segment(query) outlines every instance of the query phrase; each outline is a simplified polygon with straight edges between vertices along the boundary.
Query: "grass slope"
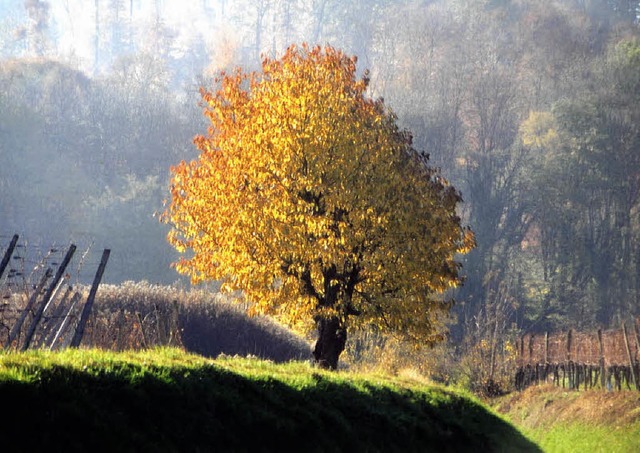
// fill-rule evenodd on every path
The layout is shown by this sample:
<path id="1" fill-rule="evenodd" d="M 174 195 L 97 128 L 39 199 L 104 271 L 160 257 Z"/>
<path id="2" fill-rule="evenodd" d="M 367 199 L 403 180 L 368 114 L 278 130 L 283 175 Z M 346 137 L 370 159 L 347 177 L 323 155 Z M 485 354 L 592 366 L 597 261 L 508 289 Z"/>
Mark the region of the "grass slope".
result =
<path id="1" fill-rule="evenodd" d="M 36 352 L 0 354 L 0 397 L 3 419 L 0 423 L 0 440 L 3 451 L 370 451 L 539 451 L 537 447 L 519 433 L 514 427 L 468 396 L 415 382 L 385 377 L 323 372 L 301 362 L 279 365 L 254 359 L 227 358 L 210 360 L 174 349 L 158 349 L 133 353 L 115 353 L 93 350 L 75 350 L 56 353 Z"/>
<path id="2" fill-rule="evenodd" d="M 516 392 L 500 399 L 495 406 L 498 411 L 504 414 L 540 445 L 545 452 L 603 451 L 620 453 L 640 451 L 640 393 L 634 391 L 606 392 L 600 390 L 580 391 L 571 391 L 553 386 L 533 386 L 522 392 Z"/>

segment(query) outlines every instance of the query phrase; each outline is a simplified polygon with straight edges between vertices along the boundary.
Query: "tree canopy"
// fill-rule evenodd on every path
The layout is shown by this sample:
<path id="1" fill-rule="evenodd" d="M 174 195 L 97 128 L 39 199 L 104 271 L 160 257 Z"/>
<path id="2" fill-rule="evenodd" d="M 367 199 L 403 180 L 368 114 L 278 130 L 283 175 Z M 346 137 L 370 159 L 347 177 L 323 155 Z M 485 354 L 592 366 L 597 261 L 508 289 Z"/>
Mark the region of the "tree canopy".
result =
<path id="1" fill-rule="evenodd" d="M 356 60 L 331 47 L 291 46 L 280 59 L 263 59 L 261 71 L 220 74 L 216 92 L 202 91 L 206 115 L 211 123 L 208 134 L 194 138 L 200 157 L 172 168 L 171 201 L 164 218 L 174 226 L 168 240 L 180 251 L 192 251 L 176 265 L 179 272 L 190 275 L 194 282 L 210 279 L 223 281 L 223 289 L 244 291 L 255 312 L 274 314 L 289 324 L 307 325 L 313 320 L 321 333 L 315 351 L 316 361 L 335 369 L 350 324 L 371 324 L 431 343 L 443 339 L 442 318 L 452 304 L 443 297 L 433 297 L 460 283 L 456 255 L 473 247 L 473 233 L 462 225 L 455 209 L 462 197 L 428 162 L 428 156 L 413 149 L 410 134 L 398 128 L 395 116 L 386 109 L 382 100 L 373 100 L 366 95 L 368 79 L 356 77 Z"/>

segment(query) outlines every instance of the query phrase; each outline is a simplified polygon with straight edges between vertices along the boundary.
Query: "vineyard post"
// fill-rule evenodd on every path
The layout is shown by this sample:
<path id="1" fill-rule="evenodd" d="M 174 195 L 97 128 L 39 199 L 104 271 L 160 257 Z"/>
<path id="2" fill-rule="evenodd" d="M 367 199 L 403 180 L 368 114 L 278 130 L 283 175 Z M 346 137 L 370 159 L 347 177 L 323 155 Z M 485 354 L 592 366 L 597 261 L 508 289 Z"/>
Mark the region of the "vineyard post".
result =
<path id="1" fill-rule="evenodd" d="M 634 361 L 631 352 L 628 339 L 625 322 L 623 320 L 622 324 L 622 328 L 625 345 L 628 357 L 630 367 L 631 375 L 635 389 L 640 391 L 640 388 L 635 371 Z"/>
<path id="2" fill-rule="evenodd" d="M 26 336 L 25 341 L 20 351 L 24 351 L 29 348 L 31 342 L 36 329 L 44 311 L 44 310 L 57 287 L 76 249 L 76 245 L 71 244 L 66 254 L 57 271 L 55 276 L 43 298 L 43 299 L 35 314 Z"/>
<path id="3" fill-rule="evenodd" d="M 43 333 L 43 337 L 41 341 L 40 346 L 45 346 L 50 343 L 58 328 L 58 327 L 62 322 L 62 315 L 73 290 L 73 286 L 69 285 L 68 286 L 65 293 L 51 314 L 49 324 L 46 329 Z"/>
<path id="4" fill-rule="evenodd" d="M 84 332 L 84 328 L 90 312 L 101 280 L 110 254 L 110 249 L 104 249 L 100 263 L 97 271 L 88 297 L 82 312 L 81 317 L 76 328 L 75 333 L 70 344 L 70 347 L 77 348 L 81 342 Z"/>
<path id="5" fill-rule="evenodd" d="M 568 374 L 568 387 L 573 389 L 573 383 L 571 365 L 571 347 L 572 333 L 572 329 L 569 329 L 567 333 L 566 357 L 566 366 Z"/>
<path id="6" fill-rule="evenodd" d="M 61 324 L 56 333 L 49 346 L 49 350 L 53 350 L 54 347 L 60 336 L 64 333 L 66 328 L 68 324 L 68 321 L 75 306 L 81 298 L 80 293 L 76 292 L 71 300 L 70 306 Z"/>
<path id="7" fill-rule="evenodd" d="M 605 365 L 604 350 L 602 334 L 602 330 L 598 329 L 597 333 L 599 344 L 599 349 L 600 357 L 599 361 L 600 371 L 600 381 L 602 389 L 606 388 L 605 387 Z"/>
<path id="8" fill-rule="evenodd" d="M 167 337 L 168 323 L 164 316 L 160 312 L 158 304 L 154 304 L 154 309 L 156 320 L 156 326 L 157 330 L 158 338 L 160 345 L 165 346 L 167 345 Z"/>
<path id="9" fill-rule="evenodd" d="M 7 266 L 15 248 L 19 237 L 16 233 L 12 239 L 7 250 L 6 251 L 2 260 L 0 263 L 0 280 Z"/>
<path id="10" fill-rule="evenodd" d="M 20 331 L 25 320 L 39 294 L 40 294 L 45 285 L 47 281 L 51 276 L 52 272 L 51 267 L 46 270 L 31 296 L 26 306 L 23 310 L 21 315 L 14 325 L 4 346 L 5 349 L 9 347 L 15 339 Z"/>
<path id="11" fill-rule="evenodd" d="M 547 330 L 545 333 L 545 343 L 544 360 L 546 366 L 549 362 L 548 354 L 549 346 L 549 333 Z"/>
<path id="12" fill-rule="evenodd" d="M 522 335 L 520 339 L 520 358 L 521 362 L 519 366 L 524 367 L 524 335 Z"/>
<path id="13" fill-rule="evenodd" d="M 149 343 L 147 339 L 147 337 L 144 330 L 144 320 L 140 312 L 136 311 L 136 315 L 138 319 L 139 327 L 140 325 L 140 330 L 142 337 L 143 348 L 145 349 L 149 347 Z"/>
<path id="14" fill-rule="evenodd" d="M 115 342 L 115 346 L 116 350 L 121 350 L 126 349 L 126 345 L 125 345 L 123 340 L 124 336 L 123 328 L 121 327 L 126 323 L 126 318 L 124 308 L 121 308 L 118 314 L 117 320 L 116 320 L 115 324 L 117 331 Z"/>
<path id="15" fill-rule="evenodd" d="M 174 298 L 172 305 L 170 317 L 170 324 L 169 333 L 170 331 L 169 345 L 174 344 L 179 344 L 179 325 L 178 327 L 179 319 L 179 308 L 178 301 Z"/>
<path id="16" fill-rule="evenodd" d="M 633 322 L 634 327 L 634 331 L 636 344 L 635 351 L 635 358 L 637 364 L 639 358 L 638 356 L 640 352 L 640 333 L 637 321 Z"/>
<path id="17" fill-rule="evenodd" d="M 635 368 L 638 373 L 640 373 L 640 356 L 639 358 L 640 350 L 640 334 L 637 320 L 634 320 L 633 324 L 634 328 L 634 334 L 636 343 L 635 352 L 635 362 L 636 368 Z M 636 375 L 639 379 L 640 381 L 640 376 Z M 638 382 L 638 385 L 640 385 L 640 382 Z"/>

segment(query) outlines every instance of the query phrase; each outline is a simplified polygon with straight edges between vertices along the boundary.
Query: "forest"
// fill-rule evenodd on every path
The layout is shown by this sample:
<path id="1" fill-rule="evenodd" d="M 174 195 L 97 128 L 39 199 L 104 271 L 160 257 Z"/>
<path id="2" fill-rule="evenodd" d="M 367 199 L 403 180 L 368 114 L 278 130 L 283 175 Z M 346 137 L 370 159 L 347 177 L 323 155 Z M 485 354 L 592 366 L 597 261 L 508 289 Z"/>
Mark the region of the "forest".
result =
<path id="1" fill-rule="evenodd" d="M 296 0 L 203 0 L 198 2 L 111 0 L 49 2 L 38 0 L 0 0 L 0 244 L 3 248 L 15 232 L 29 239 L 34 249 L 51 242 L 82 241 L 114 250 L 105 280 L 111 284 L 131 280 L 170 284 L 182 279 L 169 265 L 177 256 L 165 240 L 168 228 L 156 218 L 168 196 L 169 167 L 197 155 L 192 138 L 206 129 L 198 87 L 212 88 L 217 70 L 259 67 L 262 56 L 279 56 L 292 43 L 328 44 L 358 58 L 358 72 L 368 71 L 370 95 L 383 99 L 413 137 L 413 142 L 462 194 L 461 217 L 475 232 L 477 248 L 462 258 L 464 285 L 455 290 L 450 330 L 454 344 L 496 346 L 499 338 L 532 332 L 619 327 L 621 322 L 640 316 L 640 2 L 620 0 Z"/>

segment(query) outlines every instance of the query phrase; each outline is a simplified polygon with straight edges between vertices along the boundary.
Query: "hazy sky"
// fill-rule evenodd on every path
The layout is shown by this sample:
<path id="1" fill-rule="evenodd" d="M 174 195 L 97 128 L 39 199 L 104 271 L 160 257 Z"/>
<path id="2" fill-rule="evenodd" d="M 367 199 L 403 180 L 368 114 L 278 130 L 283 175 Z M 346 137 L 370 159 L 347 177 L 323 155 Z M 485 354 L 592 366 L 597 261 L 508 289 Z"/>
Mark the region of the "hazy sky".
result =
<path id="1" fill-rule="evenodd" d="M 186 45 L 201 33 L 206 33 L 207 21 L 199 18 L 202 13 L 202 2 L 178 0 L 164 0 L 157 2 L 153 0 L 143 0 L 135 3 L 133 8 L 130 12 L 128 4 L 122 13 L 126 21 L 130 20 L 142 29 L 153 24 L 159 14 L 164 24 L 177 34 L 177 43 L 182 43 Z M 68 55 L 74 53 L 83 60 L 91 60 L 93 55 L 93 40 L 95 29 L 95 3 L 85 0 L 58 0 L 52 2 L 52 16 L 58 25 L 60 50 Z M 99 12 L 104 15 L 108 14 L 107 10 Z"/>
<path id="2" fill-rule="evenodd" d="M 218 0 L 197 1 L 193 0 L 139 0 L 134 2 L 124 1 L 119 12 L 120 20 L 127 23 L 132 22 L 137 30 L 150 30 L 160 16 L 164 27 L 169 28 L 175 37 L 173 52 L 185 52 L 196 40 L 203 39 L 207 41 L 215 25 L 220 8 Z M 49 25 L 55 36 L 58 55 L 63 58 L 72 57 L 82 69 L 91 70 L 94 57 L 94 44 L 96 17 L 95 0 L 50 0 L 50 21 Z M 0 0 L 0 29 L 0 33 L 11 33 L 15 28 L 28 23 L 28 15 L 24 5 L 24 0 Z M 101 21 L 113 20 L 113 12 L 108 10 L 109 2 L 101 0 L 99 12 Z M 232 10 L 234 6 L 238 6 L 238 2 L 225 1 L 227 11 Z"/>

